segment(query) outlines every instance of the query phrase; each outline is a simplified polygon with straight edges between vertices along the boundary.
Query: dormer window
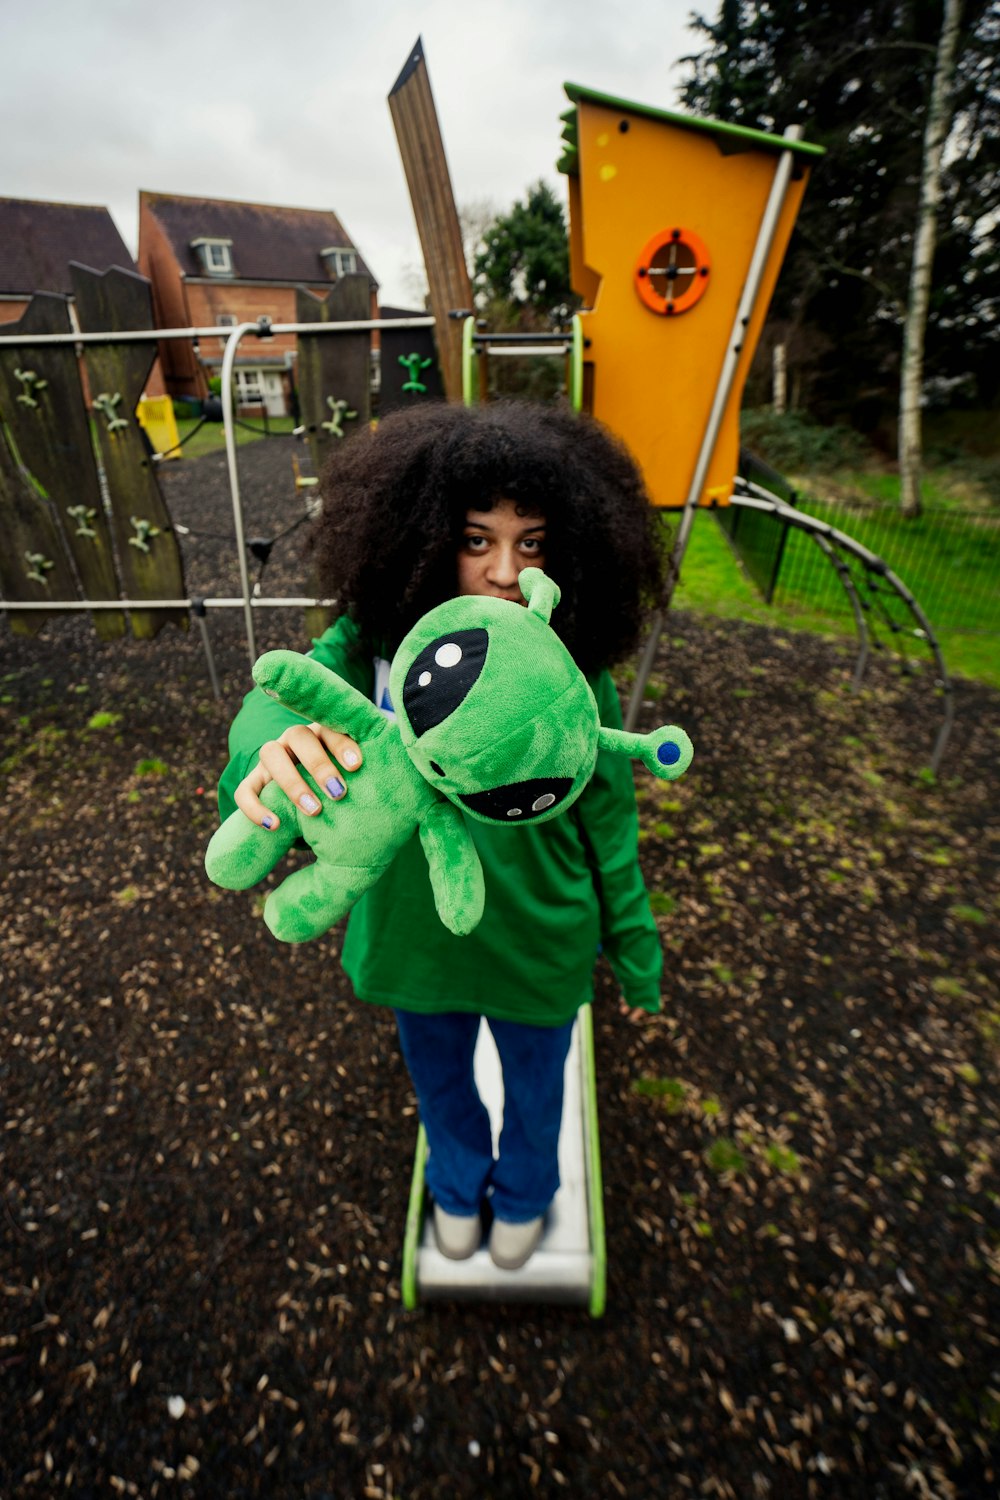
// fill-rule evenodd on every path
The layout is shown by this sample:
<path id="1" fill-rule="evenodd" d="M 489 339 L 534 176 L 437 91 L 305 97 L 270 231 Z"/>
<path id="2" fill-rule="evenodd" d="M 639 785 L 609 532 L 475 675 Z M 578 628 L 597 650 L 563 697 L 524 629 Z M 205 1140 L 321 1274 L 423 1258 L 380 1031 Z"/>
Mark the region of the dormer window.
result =
<path id="1" fill-rule="evenodd" d="M 341 276 L 355 273 L 357 269 L 357 254 L 353 249 L 345 247 L 330 247 L 320 251 L 320 255 L 331 278 L 335 279 Z"/>
<path id="2" fill-rule="evenodd" d="M 191 241 L 191 246 L 198 256 L 205 273 L 212 276 L 232 276 L 233 270 L 231 247 L 233 240 L 226 238 L 215 238 L 201 237 Z"/>

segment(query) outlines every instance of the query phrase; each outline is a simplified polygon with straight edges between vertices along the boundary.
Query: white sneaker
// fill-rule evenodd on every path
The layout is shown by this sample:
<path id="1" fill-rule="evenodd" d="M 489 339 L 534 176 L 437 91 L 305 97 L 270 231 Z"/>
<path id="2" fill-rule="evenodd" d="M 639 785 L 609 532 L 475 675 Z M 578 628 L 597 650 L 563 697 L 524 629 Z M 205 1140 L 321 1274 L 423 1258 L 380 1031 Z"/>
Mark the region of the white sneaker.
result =
<path id="1" fill-rule="evenodd" d="M 433 1207 L 433 1220 L 436 1243 L 442 1255 L 453 1260 L 463 1260 L 471 1257 L 480 1246 L 482 1238 L 482 1221 L 478 1214 L 467 1216 L 448 1213 L 435 1203 Z"/>
<path id="2" fill-rule="evenodd" d="M 541 1239 L 544 1226 L 544 1215 L 522 1223 L 512 1223 L 495 1218 L 491 1231 L 488 1248 L 493 1263 L 499 1268 L 512 1271 L 521 1268 L 533 1254 Z"/>

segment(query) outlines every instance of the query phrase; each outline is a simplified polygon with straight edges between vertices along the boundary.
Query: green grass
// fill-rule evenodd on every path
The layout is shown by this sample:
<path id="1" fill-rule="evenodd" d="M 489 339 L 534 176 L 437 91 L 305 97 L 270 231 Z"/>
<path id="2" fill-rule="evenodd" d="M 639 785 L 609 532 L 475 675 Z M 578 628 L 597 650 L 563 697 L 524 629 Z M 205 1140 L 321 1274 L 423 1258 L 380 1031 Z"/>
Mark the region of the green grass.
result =
<path id="1" fill-rule="evenodd" d="M 197 458 L 209 453 L 225 450 L 224 424 L 220 422 L 205 422 L 193 436 L 183 443 L 180 453 L 183 458 Z M 292 416 L 268 418 L 268 425 L 271 433 L 291 434 L 294 425 Z M 246 427 L 237 425 L 236 430 L 237 447 L 262 440 L 264 432 L 252 432 Z M 185 439 L 197 426 L 197 420 L 177 418 L 178 438 Z M 263 429 L 263 417 L 246 418 L 249 426 Z"/>
<path id="2" fill-rule="evenodd" d="M 877 520 L 833 506 L 816 507 L 816 512 L 885 559 L 919 602 L 936 634 L 949 672 L 1000 687 L 1000 651 L 996 648 L 999 612 L 996 601 L 1000 588 L 1000 525 L 976 528 L 953 514 L 932 513 L 912 522 L 879 510 Z M 853 619 L 838 577 L 809 538 L 794 532 L 789 536 L 774 605 L 766 605 L 746 576 L 712 516 L 701 511 L 696 518 L 675 599 L 675 606 L 722 618 L 742 619 L 792 630 L 807 630 L 832 638 L 857 639 Z M 868 477 L 879 498 L 898 496 L 897 477 L 873 474 Z M 907 638 L 910 659 L 932 663 L 931 653 L 911 636 Z M 907 610 L 890 601 L 891 617 L 908 628 L 912 623 Z M 905 547 L 910 557 L 899 560 Z"/>

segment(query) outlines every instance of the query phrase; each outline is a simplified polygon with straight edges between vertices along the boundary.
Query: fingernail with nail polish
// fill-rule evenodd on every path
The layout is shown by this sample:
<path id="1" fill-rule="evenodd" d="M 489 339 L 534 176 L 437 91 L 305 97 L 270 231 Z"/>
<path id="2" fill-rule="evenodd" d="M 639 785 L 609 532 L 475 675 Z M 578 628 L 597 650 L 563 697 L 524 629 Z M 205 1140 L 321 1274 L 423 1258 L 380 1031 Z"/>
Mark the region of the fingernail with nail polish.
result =
<path id="1" fill-rule="evenodd" d="M 326 783 L 326 787 L 332 798 L 335 800 L 342 798 L 346 790 L 344 784 L 335 776 L 331 776 Z"/>
<path id="2" fill-rule="evenodd" d="M 312 794 L 307 792 L 302 795 L 299 799 L 300 804 L 305 811 L 311 814 L 319 811 L 320 805 L 318 801 Z"/>
<path id="3" fill-rule="evenodd" d="M 269 817 L 263 817 L 261 825 L 265 830 L 270 830 L 274 825 L 273 819 Z"/>
<path id="4" fill-rule="evenodd" d="M 354 767 L 359 764 L 360 758 L 358 752 L 351 750 L 346 750 L 341 757 L 345 767 Z"/>

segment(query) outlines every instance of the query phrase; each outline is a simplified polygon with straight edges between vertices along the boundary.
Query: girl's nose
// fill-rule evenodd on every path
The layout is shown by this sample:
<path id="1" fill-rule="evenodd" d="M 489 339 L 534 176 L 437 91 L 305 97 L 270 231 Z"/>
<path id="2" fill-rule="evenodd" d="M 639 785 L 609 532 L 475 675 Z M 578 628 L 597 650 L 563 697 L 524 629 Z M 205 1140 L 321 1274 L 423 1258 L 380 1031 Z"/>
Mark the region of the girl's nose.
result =
<path id="1" fill-rule="evenodd" d="M 515 584 L 520 571 L 515 550 L 511 548 L 498 548 L 494 557 L 492 572 L 493 581 L 501 587 L 510 588 Z"/>

